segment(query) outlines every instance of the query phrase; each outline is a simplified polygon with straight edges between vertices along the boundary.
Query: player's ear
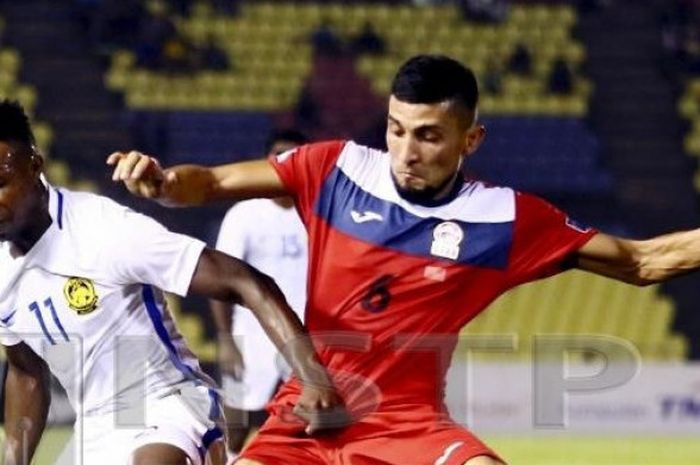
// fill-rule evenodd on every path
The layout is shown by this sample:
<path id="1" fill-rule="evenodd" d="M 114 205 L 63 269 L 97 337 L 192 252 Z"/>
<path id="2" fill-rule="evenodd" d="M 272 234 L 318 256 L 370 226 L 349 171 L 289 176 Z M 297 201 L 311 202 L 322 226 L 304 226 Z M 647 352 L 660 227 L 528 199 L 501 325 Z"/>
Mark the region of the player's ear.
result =
<path id="1" fill-rule="evenodd" d="M 486 136 L 486 128 L 482 125 L 474 125 L 467 130 L 465 134 L 465 140 L 464 142 L 465 146 L 464 155 L 469 156 L 473 154 L 479 147 L 485 138 Z"/>
<path id="2" fill-rule="evenodd" d="M 32 152 L 30 156 L 30 168 L 33 174 L 39 175 L 43 170 L 44 164 L 44 160 L 35 147 L 32 147 Z"/>

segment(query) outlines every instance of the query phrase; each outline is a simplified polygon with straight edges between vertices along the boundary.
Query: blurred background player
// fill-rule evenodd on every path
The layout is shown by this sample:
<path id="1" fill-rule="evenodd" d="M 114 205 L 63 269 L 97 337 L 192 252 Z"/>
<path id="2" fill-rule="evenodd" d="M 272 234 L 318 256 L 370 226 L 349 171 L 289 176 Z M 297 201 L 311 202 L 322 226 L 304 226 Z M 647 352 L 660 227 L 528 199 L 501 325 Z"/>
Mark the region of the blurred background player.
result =
<path id="1" fill-rule="evenodd" d="M 4 465 L 30 464 L 44 429 L 50 398 L 47 384 L 49 371 L 61 381 L 78 416 L 76 439 L 81 442 L 75 463 L 203 465 L 211 445 L 222 439 L 220 406 L 214 386 L 184 342 L 164 301 L 163 290 L 180 295 L 195 294 L 248 305 L 301 377 L 309 382 L 307 397 L 296 406 L 294 414 L 309 421 L 309 433 L 320 426 L 318 412 L 338 403 L 334 389 L 320 365 L 299 321 L 272 280 L 241 261 L 205 247 L 204 242 L 169 231 L 155 221 L 99 196 L 57 189 L 43 181 L 43 160 L 37 152 L 28 119 L 19 105 L 0 101 L 0 268 L 4 276 L 0 288 L 0 342 L 5 346 L 9 369 L 5 383 L 5 439 L 2 451 Z M 222 463 L 223 453 L 213 463 Z"/>
<path id="2" fill-rule="evenodd" d="M 268 418 L 264 408 L 279 384 L 291 375 L 289 368 L 250 311 L 237 304 L 232 310 L 228 303 L 211 299 L 210 304 L 217 328 L 221 374 L 228 431 L 228 443 L 230 451 L 235 454 L 239 453 L 252 428 L 257 428 Z M 306 297 L 307 242 L 306 232 L 289 196 L 272 199 L 258 199 L 239 202 L 228 211 L 221 225 L 216 248 L 225 253 L 243 260 L 272 277 L 285 295 L 291 307 L 302 320 Z M 294 129 L 273 132 L 266 146 L 266 154 L 276 156 L 307 142 L 307 137 Z"/>

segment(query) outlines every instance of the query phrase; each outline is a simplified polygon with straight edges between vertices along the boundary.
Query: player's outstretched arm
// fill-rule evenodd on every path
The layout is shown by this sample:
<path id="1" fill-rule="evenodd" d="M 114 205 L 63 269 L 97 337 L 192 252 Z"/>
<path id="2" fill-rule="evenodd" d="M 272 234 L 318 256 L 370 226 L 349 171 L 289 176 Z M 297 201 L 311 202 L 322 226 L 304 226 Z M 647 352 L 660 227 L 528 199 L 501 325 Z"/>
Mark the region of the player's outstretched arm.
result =
<path id="1" fill-rule="evenodd" d="M 136 151 L 130 152 L 115 152 L 108 157 L 107 164 L 114 167 L 112 179 L 117 182 L 123 182 L 129 191 L 134 195 L 154 200 L 166 206 L 194 206 L 217 200 L 240 200 L 257 197 L 278 197 L 288 194 L 272 165 L 266 160 L 249 161 L 209 167 L 197 165 L 179 165 L 164 170 L 156 158 Z"/>
<path id="2" fill-rule="evenodd" d="M 577 267 L 581 269 L 637 285 L 647 285 L 662 282 L 674 277 L 688 273 L 700 268 L 700 229 L 673 233 L 646 240 L 630 240 L 604 234 L 597 234 L 577 252 Z"/>
<path id="3" fill-rule="evenodd" d="M 286 359 L 303 385 L 303 392 L 294 412 L 308 422 L 307 431 L 310 435 L 315 431 L 343 426 L 347 423 L 347 414 L 329 376 L 318 360 L 315 350 L 300 320 L 287 303 L 282 293 L 272 279 L 244 262 L 211 249 L 204 249 L 191 282 L 189 292 L 231 303 L 238 302 L 249 308 L 254 314 L 267 334 Z"/>
<path id="4" fill-rule="evenodd" d="M 21 465 L 30 464 L 44 429 L 50 402 L 49 379 L 49 371 L 45 362 L 34 353 L 24 342 L 5 348 L 8 368 L 5 384 L 5 419 L 4 424 L 6 439 L 3 448 L 3 465 Z"/>

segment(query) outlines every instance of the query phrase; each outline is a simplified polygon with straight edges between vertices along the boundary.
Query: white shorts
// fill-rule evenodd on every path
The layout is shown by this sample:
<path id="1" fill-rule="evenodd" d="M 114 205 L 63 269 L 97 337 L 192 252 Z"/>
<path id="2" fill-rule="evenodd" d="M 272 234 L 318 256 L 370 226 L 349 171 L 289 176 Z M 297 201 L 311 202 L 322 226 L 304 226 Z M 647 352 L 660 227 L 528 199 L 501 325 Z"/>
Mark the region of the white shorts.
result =
<path id="1" fill-rule="evenodd" d="M 234 338 L 243 356 L 244 368 L 242 380 L 237 382 L 231 375 L 222 375 L 222 387 L 224 402 L 228 407 L 246 411 L 262 410 L 273 395 L 280 381 L 288 379 L 291 374 L 291 370 L 270 340 L 258 325 L 259 331 L 253 327 L 245 328 L 246 334 L 234 334 Z"/>
<path id="2" fill-rule="evenodd" d="M 188 384 L 169 395 L 158 399 L 147 399 L 144 420 L 134 421 L 138 416 L 111 413 L 104 415 L 88 415 L 77 421 L 73 437 L 55 465 L 128 465 L 135 450 L 147 444 L 160 443 L 170 444 L 184 451 L 189 458 L 192 465 L 202 465 L 206 463 L 207 452 L 211 444 L 223 437 L 222 419 L 218 395 L 212 390 L 205 386 L 196 387 Z"/>

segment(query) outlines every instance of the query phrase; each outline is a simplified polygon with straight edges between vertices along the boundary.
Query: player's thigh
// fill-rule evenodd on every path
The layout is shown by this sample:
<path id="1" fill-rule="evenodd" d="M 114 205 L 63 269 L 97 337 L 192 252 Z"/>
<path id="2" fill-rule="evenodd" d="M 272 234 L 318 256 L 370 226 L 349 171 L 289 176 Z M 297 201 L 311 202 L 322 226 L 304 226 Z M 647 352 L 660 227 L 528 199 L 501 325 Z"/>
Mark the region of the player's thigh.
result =
<path id="1" fill-rule="evenodd" d="M 329 461 L 326 453 L 326 449 L 319 444 L 317 440 L 308 437 L 303 433 L 304 429 L 303 423 L 287 421 L 273 414 L 259 431 L 255 437 L 243 450 L 236 464 L 291 465 L 328 465 Z"/>
<path id="2" fill-rule="evenodd" d="M 145 445 L 140 447 L 133 452 L 130 465 L 190 465 L 190 461 L 187 453 L 181 449 L 169 444 L 154 443 Z"/>
<path id="3" fill-rule="evenodd" d="M 264 463 L 254 460 L 243 458 L 242 458 L 233 463 L 235 464 L 233 465 L 268 465 Z"/>
<path id="4" fill-rule="evenodd" d="M 501 461 L 489 456 L 478 456 L 473 458 L 466 461 L 463 465 L 506 465 Z"/>
<path id="5" fill-rule="evenodd" d="M 378 434 L 378 429 L 385 418 L 379 417 L 365 427 L 361 424 L 348 430 L 343 439 L 344 443 L 340 453 L 343 462 L 359 465 L 402 465 L 411 464 L 430 465 L 434 464 L 445 465 L 493 465 L 500 464 L 498 455 L 478 438 L 466 429 L 449 421 L 416 421 L 408 416 L 402 423 L 397 415 L 384 415 L 392 422 L 385 422 L 385 434 Z"/>

